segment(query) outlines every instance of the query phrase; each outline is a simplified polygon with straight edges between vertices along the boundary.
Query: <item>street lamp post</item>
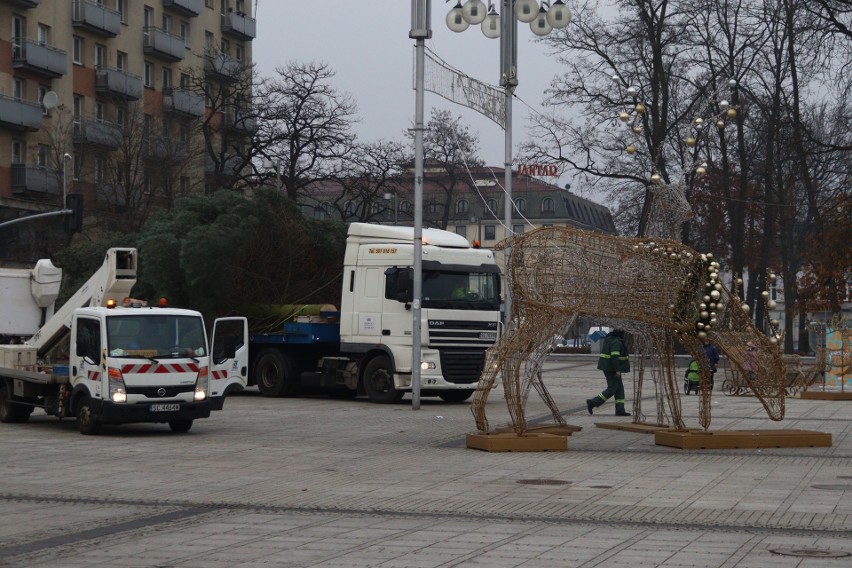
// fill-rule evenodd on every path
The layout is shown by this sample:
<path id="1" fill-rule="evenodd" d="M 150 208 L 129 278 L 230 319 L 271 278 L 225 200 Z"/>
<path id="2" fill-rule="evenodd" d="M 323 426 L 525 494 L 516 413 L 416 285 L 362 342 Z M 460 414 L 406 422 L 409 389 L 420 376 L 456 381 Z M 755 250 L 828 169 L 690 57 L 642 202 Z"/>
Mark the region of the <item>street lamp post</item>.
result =
<path id="1" fill-rule="evenodd" d="M 397 196 L 396 192 L 385 192 L 384 195 L 384 199 L 389 201 L 392 200 L 392 204 L 394 209 L 393 222 L 394 226 L 398 225 L 398 211 Z"/>
<path id="2" fill-rule="evenodd" d="M 470 215 L 470 221 L 471 225 L 475 223 L 477 224 L 477 237 L 476 242 L 477 246 L 481 246 L 481 237 L 482 221 L 481 217 L 477 217 L 476 215 Z"/>
<path id="3" fill-rule="evenodd" d="M 518 84 L 517 69 L 517 21 L 529 23 L 531 31 L 538 36 L 545 36 L 553 30 L 566 27 L 570 22 L 571 14 L 563 0 L 548 1 L 526 0 L 501 0 L 501 13 L 496 13 L 493 2 L 489 2 L 487 10 L 482 0 L 467 0 L 464 5 L 458 0 L 455 7 L 447 14 L 446 21 L 448 27 L 455 32 L 462 32 L 472 24 L 480 24 L 484 35 L 490 39 L 500 38 L 500 84 L 505 90 L 504 119 L 505 124 L 504 197 L 505 208 L 504 213 L 505 236 L 509 237 L 513 233 L 512 220 L 512 209 L 514 205 L 512 197 L 512 95 Z M 507 324 L 511 313 L 510 274 L 506 271 L 506 288 L 504 299 L 504 316 Z M 508 267 L 508 260 L 511 250 L 509 246 L 504 251 L 505 266 Z"/>

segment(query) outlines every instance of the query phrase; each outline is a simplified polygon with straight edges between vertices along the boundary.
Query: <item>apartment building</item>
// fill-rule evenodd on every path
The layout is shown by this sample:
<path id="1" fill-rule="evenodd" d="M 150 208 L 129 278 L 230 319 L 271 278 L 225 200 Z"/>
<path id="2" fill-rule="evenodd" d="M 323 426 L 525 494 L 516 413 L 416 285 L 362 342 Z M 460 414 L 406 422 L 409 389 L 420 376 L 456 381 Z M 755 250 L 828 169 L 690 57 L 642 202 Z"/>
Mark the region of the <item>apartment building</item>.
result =
<path id="1" fill-rule="evenodd" d="M 251 134 L 255 125 L 244 109 L 249 105 L 245 93 L 238 102 L 232 94 L 252 62 L 252 41 L 257 33 L 249 0 L 0 0 L 0 222 L 36 213 L 55 210 L 62 205 L 63 192 L 83 194 L 85 202 L 85 224 L 114 229 L 183 194 L 203 191 L 219 184 L 223 175 L 234 174 L 227 144 L 204 144 L 204 137 L 229 138 L 232 142 Z M 13 230 L 6 228 L 0 241 L 22 247 L 36 237 L 26 223 L 16 223 Z M 10 256 L 10 247 L 0 244 L 0 258 Z M 37 224 L 51 228 L 61 224 L 61 219 Z"/>

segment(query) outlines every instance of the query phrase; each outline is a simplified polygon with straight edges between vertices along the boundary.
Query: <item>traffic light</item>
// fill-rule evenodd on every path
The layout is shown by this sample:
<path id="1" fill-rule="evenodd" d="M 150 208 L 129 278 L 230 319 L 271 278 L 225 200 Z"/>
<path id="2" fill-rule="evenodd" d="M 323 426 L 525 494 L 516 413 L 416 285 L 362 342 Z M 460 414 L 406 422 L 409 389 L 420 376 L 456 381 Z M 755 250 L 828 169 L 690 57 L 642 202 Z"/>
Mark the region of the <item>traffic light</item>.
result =
<path id="1" fill-rule="evenodd" d="M 66 232 L 72 233 L 81 231 L 83 227 L 83 194 L 68 194 L 66 197 L 66 209 L 72 211 L 65 216 L 65 228 Z"/>

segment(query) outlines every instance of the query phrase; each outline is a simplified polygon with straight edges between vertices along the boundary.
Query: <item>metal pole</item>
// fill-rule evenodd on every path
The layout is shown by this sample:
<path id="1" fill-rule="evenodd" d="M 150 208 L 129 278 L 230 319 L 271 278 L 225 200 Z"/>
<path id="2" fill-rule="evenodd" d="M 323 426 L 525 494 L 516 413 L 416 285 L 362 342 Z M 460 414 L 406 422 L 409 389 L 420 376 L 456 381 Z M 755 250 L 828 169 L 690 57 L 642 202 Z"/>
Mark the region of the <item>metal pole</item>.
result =
<path id="1" fill-rule="evenodd" d="M 422 224 L 423 192 L 423 143 L 424 91 L 424 59 L 425 39 L 432 36 L 430 18 L 431 0 L 411 0 L 412 11 L 409 37 L 416 40 L 415 76 L 415 141 L 414 222 L 413 296 L 412 307 L 413 316 L 412 331 L 412 409 L 417 411 L 420 407 L 421 375 L 421 308 L 422 286 Z"/>
<path id="2" fill-rule="evenodd" d="M 505 193 L 505 209 L 504 214 L 505 234 L 507 238 L 512 235 L 512 210 L 513 206 L 512 191 L 512 94 L 518 83 L 517 76 L 517 21 L 514 16 L 514 0 L 503 0 L 501 15 L 501 32 L 500 39 L 501 61 L 501 83 L 505 88 L 505 177 L 504 181 Z M 506 288 L 504 292 L 504 324 L 509 325 L 511 313 L 511 297 L 510 274 L 508 268 L 508 261 L 511 251 L 511 247 L 505 247 L 504 252 L 504 268 Z"/>

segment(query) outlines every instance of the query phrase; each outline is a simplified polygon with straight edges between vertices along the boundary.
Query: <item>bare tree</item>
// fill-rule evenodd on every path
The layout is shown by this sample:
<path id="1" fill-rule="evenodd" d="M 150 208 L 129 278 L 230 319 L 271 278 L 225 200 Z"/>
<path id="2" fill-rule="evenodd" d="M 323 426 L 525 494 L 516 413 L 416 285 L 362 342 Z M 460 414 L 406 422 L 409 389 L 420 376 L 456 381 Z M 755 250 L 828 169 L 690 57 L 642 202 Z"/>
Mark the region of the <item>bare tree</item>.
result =
<path id="1" fill-rule="evenodd" d="M 437 186 L 443 193 L 435 204 L 441 211 L 438 228 L 447 229 L 454 199 L 458 192 L 471 190 L 474 184 L 467 169 L 481 166 L 484 162 L 478 157 L 479 141 L 467 125 L 463 124 L 461 116 L 453 117 L 450 111 L 433 108 L 426 129 L 424 140 L 424 160 L 428 166 L 423 181 Z M 413 164 L 413 155 L 409 160 Z M 414 138 L 410 132 L 409 137 Z"/>
<path id="2" fill-rule="evenodd" d="M 255 97 L 259 120 L 257 137 L 259 141 L 258 156 L 282 166 L 278 174 L 288 196 L 295 201 L 309 184 L 333 178 L 339 160 L 350 151 L 354 143 L 352 127 L 356 121 L 356 106 L 349 95 L 338 91 L 330 83 L 335 74 L 326 63 L 290 63 L 276 69 L 277 78 L 263 80 L 257 89 Z"/>

